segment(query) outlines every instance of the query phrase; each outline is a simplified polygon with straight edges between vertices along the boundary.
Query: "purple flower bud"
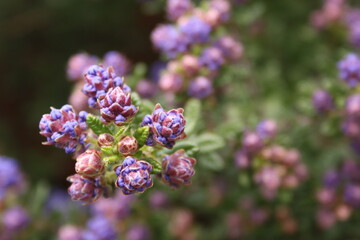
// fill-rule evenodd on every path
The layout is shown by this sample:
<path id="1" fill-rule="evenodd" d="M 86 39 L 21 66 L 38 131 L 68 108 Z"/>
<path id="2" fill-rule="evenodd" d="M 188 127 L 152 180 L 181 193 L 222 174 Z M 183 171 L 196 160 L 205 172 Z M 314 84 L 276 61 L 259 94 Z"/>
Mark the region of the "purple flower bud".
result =
<path id="1" fill-rule="evenodd" d="M 207 42 L 208 41 L 211 30 L 211 26 L 204 21 L 200 18 L 196 16 L 192 16 L 192 17 L 187 18 L 180 21 L 179 26 L 181 32 L 186 40 L 188 44 L 201 43 Z"/>
<path id="2" fill-rule="evenodd" d="M 130 92 L 130 88 L 125 84 L 123 79 L 115 74 L 115 70 L 111 67 L 106 68 L 106 69 L 101 66 L 93 65 L 87 71 L 85 75 L 85 80 L 86 82 L 82 90 L 84 94 L 86 94 L 89 98 L 88 102 L 89 106 L 95 108 L 99 108 L 97 103 L 97 99 L 101 96 L 106 94 L 110 88 L 120 87 L 126 93 Z"/>
<path id="3" fill-rule="evenodd" d="M 263 143 L 262 139 L 258 133 L 254 132 L 246 132 L 243 137 L 242 142 L 243 147 L 245 151 L 252 153 L 254 153 L 258 151 L 263 147 Z"/>
<path id="4" fill-rule="evenodd" d="M 278 172 L 277 169 L 276 169 L 272 167 L 265 167 L 260 170 L 260 171 L 256 173 L 255 177 L 255 181 L 259 184 L 261 184 L 265 189 L 274 190 L 278 189 L 281 183 L 281 180 Z"/>
<path id="5" fill-rule="evenodd" d="M 154 29 L 154 30 L 151 35 L 151 39 L 153 44 L 156 48 L 160 50 L 169 58 L 174 58 L 180 53 L 182 53 L 186 51 L 187 47 L 187 42 L 185 38 L 184 37 L 175 26 L 169 24 L 167 25 L 160 25 Z"/>
<path id="6" fill-rule="evenodd" d="M 162 163 L 162 179 L 171 186 L 176 188 L 182 185 L 187 185 L 191 184 L 191 178 L 195 173 L 194 166 L 196 162 L 195 158 L 188 157 L 184 155 L 185 151 L 181 149 L 170 155 L 165 156 Z"/>
<path id="7" fill-rule="evenodd" d="M 205 49 L 200 57 L 200 61 L 201 65 L 207 68 L 212 71 L 216 71 L 225 61 L 221 51 L 219 48 L 213 47 L 209 47 Z"/>
<path id="8" fill-rule="evenodd" d="M 116 240 L 118 239 L 116 229 L 110 221 L 103 216 L 99 215 L 91 218 L 87 223 L 87 228 L 82 235 L 82 240 Z"/>
<path id="9" fill-rule="evenodd" d="M 262 121 L 257 125 L 257 129 L 256 130 L 258 134 L 259 134 L 262 139 L 273 138 L 277 133 L 277 125 L 275 121 L 267 119 L 266 119 Z"/>
<path id="10" fill-rule="evenodd" d="M 132 194 L 138 192 L 144 192 L 148 188 L 152 187 L 153 185 L 152 179 L 150 174 L 152 170 L 152 165 L 147 162 L 138 160 L 138 159 L 131 157 L 126 157 L 121 165 L 115 168 L 114 170 L 118 177 L 116 182 L 116 186 L 120 188 L 124 194 Z"/>
<path id="11" fill-rule="evenodd" d="M 78 80 L 82 78 L 86 71 L 88 67 L 97 63 L 98 61 L 97 57 L 96 56 L 92 56 L 86 53 L 79 53 L 70 57 L 68 61 L 67 68 L 67 75 L 69 79 L 74 80 Z"/>
<path id="12" fill-rule="evenodd" d="M 71 197 L 72 200 L 77 201 L 82 201 L 86 204 L 88 204 L 95 201 L 101 197 L 104 191 L 104 183 L 102 178 L 88 178 L 82 177 L 78 174 L 77 174 L 70 176 L 66 179 L 73 184 L 68 188 L 68 192 Z"/>
<path id="13" fill-rule="evenodd" d="M 136 92 L 143 98 L 149 98 L 154 97 L 157 91 L 157 85 L 148 80 L 140 80 L 137 84 L 136 88 Z"/>
<path id="14" fill-rule="evenodd" d="M 58 240 L 82 240 L 82 233 L 81 229 L 75 226 L 71 225 L 63 225 L 58 231 Z"/>
<path id="15" fill-rule="evenodd" d="M 353 53 L 350 53 L 343 59 L 338 63 L 339 75 L 341 79 L 347 83 L 350 87 L 354 87 L 359 83 L 360 79 L 360 60 L 359 56 Z"/>
<path id="16" fill-rule="evenodd" d="M 348 98 L 346 102 L 345 108 L 345 112 L 347 116 L 360 118 L 360 94 L 356 94 L 349 97 Z"/>
<path id="17" fill-rule="evenodd" d="M 98 144 L 100 147 L 105 146 L 112 146 L 114 142 L 114 138 L 111 134 L 105 133 L 104 134 L 100 134 L 98 138 Z"/>
<path id="18" fill-rule="evenodd" d="M 159 144 L 168 148 L 172 148 L 177 140 L 185 138 L 186 136 L 185 131 L 184 133 L 186 121 L 182 113 L 184 111 L 182 108 L 174 109 L 166 112 L 161 106 L 160 104 L 156 104 L 153 113 L 144 117 L 141 126 L 150 126 L 150 133 L 146 145 L 150 145 Z"/>
<path id="19" fill-rule="evenodd" d="M 242 57 L 243 53 L 243 48 L 242 44 L 230 36 L 223 36 L 216 41 L 215 46 L 221 50 L 222 54 L 228 61 L 233 62 L 237 61 Z"/>
<path id="20" fill-rule="evenodd" d="M 335 202 L 336 192 L 332 189 L 326 188 L 322 188 L 317 192 L 316 197 L 318 202 L 323 205 L 330 205 Z"/>
<path id="21" fill-rule="evenodd" d="M 121 76 L 127 75 L 130 69 L 130 64 L 126 57 L 120 53 L 116 51 L 108 51 L 104 56 L 104 60 L 103 62 L 105 67 L 110 67 L 112 66 L 114 70 L 116 75 Z"/>
<path id="22" fill-rule="evenodd" d="M 127 231 L 126 235 L 126 239 L 129 240 L 146 240 L 150 239 L 150 233 L 149 229 L 145 226 L 140 224 L 138 224 L 131 226 L 131 228 Z"/>
<path id="23" fill-rule="evenodd" d="M 67 154 L 74 153 L 77 147 L 80 146 L 84 148 L 86 147 L 85 139 L 87 134 L 87 126 L 85 120 L 82 116 L 85 112 L 80 112 L 79 115 L 76 114 L 71 105 L 65 105 L 60 109 L 51 108 L 51 114 L 44 114 L 39 124 L 40 134 L 46 137 L 47 141 L 42 143 L 45 145 L 54 145 L 59 148 L 64 148 Z"/>
<path id="24" fill-rule="evenodd" d="M 18 206 L 5 210 L 2 216 L 2 223 L 5 229 L 10 232 L 15 232 L 20 230 L 28 225 L 30 220 L 28 214 L 25 209 L 22 208 Z"/>
<path id="25" fill-rule="evenodd" d="M 102 161 L 101 154 L 100 152 L 94 149 L 89 149 L 87 150 L 76 158 L 75 171 L 80 175 L 84 177 L 97 177 L 103 174 L 105 167 Z"/>
<path id="26" fill-rule="evenodd" d="M 98 100 L 98 104 L 101 108 L 100 111 L 102 119 L 104 123 L 108 123 L 115 122 L 116 125 L 120 126 L 129 121 L 134 117 L 138 110 L 138 108 L 131 104 L 131 96 L 129 92 L 125 92 L 119 87 L 114 88 L 110 88 L 106 94 L 99 97 Z"/>
<path id="27" fill-rule="evenodd" d="M 188 94 L 192 97 L 198 98 L 200 99 L 204 98 L 208 96 L 213 92 L 213 88 L 212 83 L 208 78 L 201 76 L 199 76 L 194 80 L 189 83 Z"/>
<path id="28" fill-rule="evenodd" d="M 24 177 L 18 166 L 17 162 L 13 159 L 4 156 L 0 156 L 0 201 L 5 195 L 5 194 L 8 190 L 12 190 L 18 193 L 23 188 L 24 184 Z"/>
<path id="29" fill-rule="evenodd" d="M 319 113 L 324 113 L 328 112 L 334 108 L 334 104 L 333 99 L 330 94 L 326 91 L 322 89 L 319 89 L 313 93 L 313 95 L 312 99 L 314 107 L 317 111 Z"/>
<path id="30" fill-rule="evenodd" d="M 176 20 L 182 16 L 187 12 L 193 8 L 192 2 L 189 0 L 168 0 L 167 3 L 167 15 L 169 20 Z"/>
<path id="31" fill-rule="evenodd" d="M 178 92 L 182 89 L 183 83 L 183 78 L 179 75 L 175 73 L 169 72 L 165 72 L 165 73 L 161 75 L 161 77 L 159 81 L 159 86 L 163 91 L 174 92 Z"/>
<path id="32" fill-rule="evenodd" d="M 138 142 L 136 139 L 136 138 L 130 136 L 126 136 L 119 141 L 118 146 L 118 150 L 123 156 L 127 156 L 132 155 L 138 150 Z"/>

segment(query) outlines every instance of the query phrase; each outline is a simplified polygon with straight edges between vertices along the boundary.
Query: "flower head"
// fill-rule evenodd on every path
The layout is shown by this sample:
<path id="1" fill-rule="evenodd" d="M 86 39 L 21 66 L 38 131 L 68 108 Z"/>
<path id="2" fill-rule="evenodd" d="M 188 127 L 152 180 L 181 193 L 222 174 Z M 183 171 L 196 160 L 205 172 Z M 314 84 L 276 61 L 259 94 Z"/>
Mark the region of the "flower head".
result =
<path id="1" fill-rule="evenodd" d="M 162 163 L 162 179 L 172 187 L 178 187 L 182 185 L 186 185 L 191 184 L 191 178 L 195 173 L 194 166 L 196 162 L 195 159 L 184 155 L 185 151 L 181 149 L 170 155 L 165 156 Z"/>
<path id="2" fill-rule="evenodd" d="M 332 98 L 330 94 L 326 91 L 322 89 L 318 89 L 320 90 L 315 91 L 312 98 L 313 104 L 318 113 L 324 113 L 328 112 L 334 108 L 334 103 Z"/>
<path id="3" fill-rule="evenodd" d="M 93 202 L 100 198 L 104 192 L 104 185 L 103 180 L 101 177 L 97 178 L 87 178 L 83 177 L 78 174 L 77 174 L 70 176 L 66 179 L 73 184 L 68 188 L 68 192 L 71 197 L 72 200 L 77 201 L 82 201 L 86 204 Z"/>
<path id="4" fill-rule="evenodd" d="M 82 111 L 77 115 L 71 105 L 65 105 L 59 109 L 51 108 L 50 114 L 44 114 L 39 124 L 40 134 L 46 137 L 47 141 L 42 143 L 45 145 L 54 145 L 60 148 L 64 148 L 66 153 L 74 153 L 78 146 L 85 147 L 85 139 L 87 134 L 86 131 L 87 127 L 86 122 L 86 117 L 87 113 L 84 111 Z"/>
<path id="5" fill-rule="evenodd" d="M 343 59 L 338 63 L 339 74 L 340 78 L 344 81 L 351 87 L 355 87 L 360 81 L 360 60 L 359 56 L 353 53 L 350 53 Z"/>
<path id="6" fill-rule="evenodd" d="M 183 115 L 183 109 L 181 108 L 171 110 L 167 112 L 162 108 L 160 104 L 157 104 L 154 109 L 153 113 L 144 117 L 141 126 L 150 126 L 150 133 L 146 143 L 148 145 L 152 145 L 159 144 L 168 148 L 172 148 L 174 145 L 176 140 L 184 139 L 186 136 L 185 132 L 184 132 L 186 121 Z"/>
<path id="7" fill-rule="evenodd" d="M 97 215 L 88 220 L 86 229 L 83 233 L 81 239 L 86 240 L 116 240 L 118 239 L 116 229 L 110 221 L 105 217 L 101 215 Z"/>
<path id="8" fill-rule="evenodd" d="M 212 83 L 208 78 L 201 76 L 198 77 L 189 83 L 188 94 L 193 97 L 201 99 L 206 97 L 210 95 L 213 91 L 213 88 Z"/>
<path id="9" fill-rule="evenodd" d="M 207 68 L 212 71 L 214 71 L 218 70 L 221 65 L 224 64 L 225 60 L 222 53 L 220 49 L 215 47 L 209 47 L 205 49 L 200 57 L 200 61 L 201 65 Z"/>
<path id="10" fill-rule="evenodd" d="M 102 161 L 100 152 L 94 149 L 88 149 L 88 150 L 77 157 L 76 160 L 75 169 L 77 173 L 84 177 L 97 177 L 101 175 L 104 171 L 105 167 Z"/>
<path id="11" fill-rule="evenodd" d="M 180 25 L 179 27 L 181 32 L 186 40 L 188 44 L 201 43 L 208 41 L 211 30 L 211 26 L 204 21 L 200 18 L 196 16 L 192 16 L 192 17 L 186 19 L 182 21 L 180 21 Z"/>
<path id="12" fill-rule="evenodd" d="M 24 177 L 18 166 L 17 162 L 13 159 L 4 156 L 0 156 L 0 200 L 4 197 L 7 190 L 14 190 L 17 192 L 22 189 L 22 187 L 24 184 Z"/>
<path id="13" fill-rule="evenodd" d="M 120 53 L 116 51 L 108 51 L 104 56 L 104 60 L 103 62 L 106 67 L 113 67 L 114 70 L 116 75 L 120 76 L 124 76 L 125 75 L 129 72 L 130 68 L 130 64 L 126 57 Z"/>
<path id="14" fill-rule="evenodd" d="M 99 97 L 98 100 L 98 104 L 101 109 L 100 110 L 101 115 L 103 122 L 108 123 L 113 122 L 117 125 L 122 125 L 126 122 L 130 120 L 134 117 L 138 110 L 131 102 L 131 96 L 129 92 L 124 92 L 119 86 L 115 88 L 110 88 L 106 94 Z"/>
<path id="15" fill-rule="evenodd" d="M 115 70 L 111 67 L 105 68 L 101 66 L 97 65 L 92 65 L 87 71 L 84 77 L 86 82 L 82 90 L 89 98 L 88 101 L 89 106 L 95 108 L 99 108 L 98 103 L 97 105 L 97 100 L 100 96 L 105 95 L 110 88 L 119 87 L 125 92 L 129 92 L 130 88 L 125 84 L 122 78 L 116 75 Z"/>
<path id="16" fill-rule="evenodd" d="M 2 223 L 5 229 L 12 232 L 17 231 L 25 227 L 29 223 L 30 219 L 28 214 L 26 210 L 18 206 L 9 209 L 4 212 L 2 218 Z"/>
<path id="17" fill-rule="evenodd" d="M 191 0 L 168 0 L 167 3 L 167 15 L 170 20 L 176 20 L 182 16 L 187 12 L 193 8 L 193 4 L 192 6 Z"/>
<path id="18" fill-rule="evenodd" d="M 147 162 L 139 160 L 133 157 L 127 157 L 120 166 L 116 167 L 114 170 L 118 178 L 116 182 L 116 186 L 123 190 L 123 194 L 132 194 L 138 192 L 144 192 L 148 188 L 152 187 L 153 183 L 150 173 L 152 170 L 152 165 Z"/>

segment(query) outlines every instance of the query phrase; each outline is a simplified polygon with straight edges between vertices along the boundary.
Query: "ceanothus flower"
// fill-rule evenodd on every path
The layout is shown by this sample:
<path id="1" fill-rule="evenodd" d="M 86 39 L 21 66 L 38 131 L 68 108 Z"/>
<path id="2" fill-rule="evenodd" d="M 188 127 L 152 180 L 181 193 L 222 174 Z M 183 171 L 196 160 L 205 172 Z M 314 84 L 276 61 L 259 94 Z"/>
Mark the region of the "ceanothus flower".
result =
<path id="1" fill-rule="evenodd" d="M 148 138 L 146 144 L 152 146 L 156 144 L 159 144 L 168 148 L 172 148 L 177 140 L 185 138 L 186 136 L 185 132 L 184 132 L 186 121 L 182 113 L 185 111 L 181 108 L 171 110 L 167 112 L 162 108 L 160 104 L 156 104 L 153 113 L 150 115 L 146 115 L 143 119 L 141 126 L 150 126 L 150 133 Z"/>
<path id="2" fill-rule="evenodd" d="M 176 188 L 182 185 L 187 185 L 191 184 L 191 178 L 195 173 L 194 166 L 197 161 L 193 158 L 185 156 L 185 150 L 181 149 L 170 155 L 165 156 L 162 163 L 162 179 L 171 186 Z"/>
<path id="3" fill-rule="evenodd" d="M 193 6 L 191 0 L 168 0 L 167 3 L 167 15 L 170 20 L 176 20 L 182 16 L 187 12 L 193 8 Z"/>
<path id="4" fill-rule="evenodd" d="M 153 185 L 152 179 L 150 174 L 152 170 L 152 165 L 145 161 L 142 161 L 130 156 L 124 159 L 122 165 L 116 167 L 114 170 L 118 178 L 116 182 L 116 186 L 120 188 L 124 194 L 132 194 L 138 192 L 144 192 L 148 188 L 152 187 Z"/>
<path id="5" fill-rule="evenodd" d="M 203 76 L 200 76 L 190 82 L 189 84 L 188 93 L 191 97 L 199 98 L 200 99 L 204 98 L 208 96 L 213 92 L 213 88 L 212 83 L 209 79 Z"/>
<path id="6" fill-rule="evenodd" d="M 81 239 L 86 240 L 116 240 L 118 239 L 116 229 L 112 223 L 105 217 L 101 215 L 97 215 L 88 220 L 86 229 L 83 233 Z"/>
<path id="7" fill-rule="evenodd" d="M 68 192 L 71 197 L 72 200 L 77 201 L 82 201 L 86 204 L 90 203 L 97 200 L 98 199 L 103 195 L 104 191 L 104 184 L 103 179 L 102 177 L 94 178 L 90 178 L 82 177 L 82 176 L 78 174 L 74 174 L 74 175 L 68 177 L 67 180 L 72 183 L 70 187 L 68 188 Z"/>
<path id="8" fill-rule="evenodd" d="M 313 96 L 312 98 L 313 104 L 318 113 L 324 113 L 328 112 L 334 108 L 334 103 L 332 98 L 330 94 L 326 91 L 322 89 L 318 89 L 320 90 L 316 90 L 313 94 Z"/>
<path id="9" fill-rule="evenodd" d="M 15 206 L 5 211 L 2 216 L 2 223 L 4 227 L 7 231 L 13 232 L 18 231 L 23 228 L 27 226 L 30 220 L 30 219 L 29 215 L 26 210 L 19 206 Z"/>
<path id="10" fill-rule="evenodd" d="M 80 146 L 84 148 L 86 147 L 85 139 L 87 134 L 86 131 L 87 127 L 86 123 L 86 119 L 87 113 L 84 111 L 82 111 L 77 115 L 71 105 L 65 105 L 59 109 L 51 108 L 50 114 L 44 114 L 41 119 L 39 124 L 40 134 L 46 137 L 47 141 L 42 143 L 45 145 L 54 145 L 59 148 L 64 148 L 65 152 L 69 154 L 74 153 L 77 147 Z"/>
<path id="11" fill-rule="evenodd" d="M 7 191 L 8 190 L 12 189 L 16 191 L 17 192 L 22 189 L 22 187 L 24 184 L 24 177 L 22 173 L 19 168 L 18 163 L 13 159 L 4 156 L 0 156 L 0 199 L 2 199 Z"/>
<path id="12" fill-rule="evenodd" d="M 68 61 L 67 68 L 67 75 L 69 79 L 73 80 L 77 80 L 83 77 L 83 75 L 86 71 L 88 67 L 97 63 L 99 59 L 95 56 L 90 55 L 86 53 L 79 53 L 70 57 Z"/>
<path id="13" fill-rule="evenodd" d="M 124 76 L 125 75 L 129 72 L 130 68 L 130 64 L 126 57 L 120 53 L 116 51 L 109 51 L 104 55 L 104 59 L 103 62 L 106 67 L 113 67 L 114 70 L 116 75 L 120 76 Z"/>
<path id="14" fill-rule="evenodd" d="M 180 24 L 179 28 L 181 32 L 186 40 L 188 44 L 201 43 L 207 42 L 208 41 L 211 30 L 211 26 L 204 21 L 200 18 L 196 16 L 192 16 L 192 17 L 186 19 L 180 22 Z"/>
<path id="15" fill-rule="evenodd" d="M 110 88 L 106 94 L 102 95 L 98 98 L 98 105 L 100 108 L 101 117 L 103 122 L 108 123 L 114 122 L 117 125 L 122 125 L 126 122 L 130 120 L 134 117 L 138 110 L 131 102 L 131 96 L 129 92 L 124 92 L 119 86 L 115 88 Z"/>
<path id="16" fill-rule="evenodd" d="M 125 92 L 130 92 L 130 88 L 125 84 L 122 77 L 117 76 L 113 67 L 104 68 L 104 67 L 97 65 L 92 65 L 87 71 L 84 77 L 86 82 L 82 90 L 84 94 L 89 97 L 88 102 L 89 106 L 95 108 L 99 108 L 97 101 L 99 97 L 106 94 L 110 88 L 120 87 Z"/>
<path id="17" fill-rule="evenodd" d="M 200 57 L 200 61 L 201 65 L 207 68 L 212 71 L 214 71 L 218 70 L 219 67 L 224 64 L 225 60 L 222 53 L 220 49 L 216 47 L 209 47 L 205 49 Z"/>
<path id="18" fill-rule="evenodd" d="M 162 51 L 168 58 L 172 58 L 176 57 L 179 53 L 184 53 L 187 49 L 187 43 L 186 39 L 178 29 L 174 26 L 170 24 L 166 24 L 168 25 L 160 25 L 156 27 L 153 31 L 151 35 L 151 39 L 154 46 L 158 49 Z"/>
<path id="19" fill-rule="evenodd" d="M 355 87 L 360 81 L 360 60 L 359 56 L 353 53 L 349 53 L 351 54 L 346 55 L 344 59 L 341 60 L 338 64 L 339 74 L 340 78 L 344 81 L 351 87 Z"/>

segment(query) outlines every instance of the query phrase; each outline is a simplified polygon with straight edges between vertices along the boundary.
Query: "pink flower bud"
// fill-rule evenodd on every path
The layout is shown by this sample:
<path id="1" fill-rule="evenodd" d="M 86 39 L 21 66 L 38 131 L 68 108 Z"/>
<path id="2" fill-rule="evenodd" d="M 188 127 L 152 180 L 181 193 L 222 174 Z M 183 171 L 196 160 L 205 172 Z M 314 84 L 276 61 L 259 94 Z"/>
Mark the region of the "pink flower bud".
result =
<path id="1" fill-rule="evenodd" d="M 82 176 L 87 177 L 96 177 L 100 175 L 104 172 L 104 165 L 101 158 L 100 152 L 93 149 L 88 149 L 87 151 L 77 157 L 75 167 L 76 172 Z"/>
<path id="2" fill-rule="evenodd" d="M 133 155 L 138 149 L 138 142 L 135 138 L 130 136 L 127 136 L 125 137 L 119 141 L 118 146 L 118 150 L 122 155 L 126 156 Z"/>

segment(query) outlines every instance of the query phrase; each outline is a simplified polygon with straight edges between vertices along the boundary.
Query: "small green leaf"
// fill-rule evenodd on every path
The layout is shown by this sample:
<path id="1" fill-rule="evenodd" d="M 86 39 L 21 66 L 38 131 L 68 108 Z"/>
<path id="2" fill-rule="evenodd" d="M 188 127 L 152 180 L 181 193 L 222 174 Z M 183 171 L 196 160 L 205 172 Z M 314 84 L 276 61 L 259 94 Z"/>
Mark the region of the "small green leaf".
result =
<path id="1" fill-rule="evenodd" d="M 142 102 L 141 98 L 136 92 L 132 92 L 131 94 L 131 98 L 132 104 L 136 106 L 136 107 L 140 107 L 141 109 Z"/>
<path id="2" fill-rule="evenodd" d="M 161 173 L 162 169 L 161 163 L 154 159 L 150 158 L 145 158 L 144 160 L 148 162 L 152 165 L 153 168 L 151 173 L 156 174 Z"/>
<path id="3" fill-rule="evenodd" d="M 111 134 L 112 133 L 109 127 L 103 124 L 99 118 L 100 117 L 95 116 L 91 114 L 88 114 L 86 118 L 86 122 L 87 124 L 90 128 L 95 134 L 99 135 L 103 133 L 107 133 Z"/>
<path id="4" fill-rule="evenodd" d="M 112 155 L 114 154 L 113 150 L 113 146 L 102 146 L 101 148 L 101 152 L 105 155 Z"/>
<path id="5" fill-rule="evenodd" d="M 201 108 L 201 102 L 197 99 L 190 99 L 186 104 L 184 108 L 184 113 L 186 121 L 186 125 L 185 130 L 186 134 L 190 135 L 194 132 L 195 132 L 200 116 Z"/>
<path id="6" fill-rule="evenodd" d="M 202 153 L 208 153 L 214 151 L 215 151 L 224 147 L 225 143 L 223 139 L 223 138 L 218 135 L 211 133 L 205 133 L 201 135 L 200 135 L 195 138 L 193 138 L 195 142 L 195 144 L 199 147 L 199 151 Z"/>
<path id="7" fill-rule="evenodd" d="M 209 153 L 211 154 L 206 154 L 201 156 L 198 161 L 199 164 L 208 169 L 216 171 L 222 170 L 224 168 L 225 164 L 223 159 L 219 154 L 215 153 Z"/>
<path id="8" fill-rule="evenodd" d="M 148 126 L 143 126 L 145 127 L 141 127 L 137 129 L 136 130 L 134 134 L 134 136 L 138 142 L 138 148 L 140 149 L 145 143 L 149 135 L 149 131 L 150 131 Z"/>

